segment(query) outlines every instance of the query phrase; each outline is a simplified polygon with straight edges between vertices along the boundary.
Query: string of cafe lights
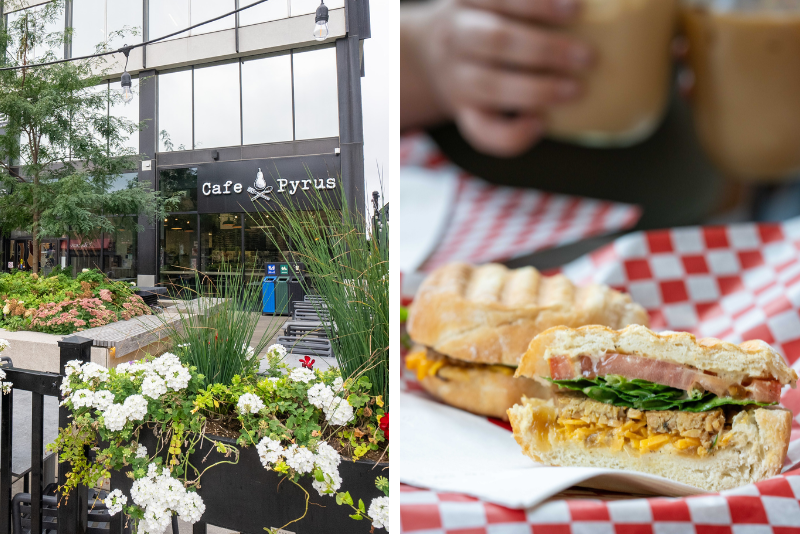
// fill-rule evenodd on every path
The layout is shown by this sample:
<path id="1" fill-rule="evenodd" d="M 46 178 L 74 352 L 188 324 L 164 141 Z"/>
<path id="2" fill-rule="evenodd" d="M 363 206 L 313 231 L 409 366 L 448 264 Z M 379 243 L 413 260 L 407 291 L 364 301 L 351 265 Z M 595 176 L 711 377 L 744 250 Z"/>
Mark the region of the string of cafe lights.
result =
<path id="1" fill-rule="evenodd" d="M 0 72 L 32 68 L 88 59 L 121 53 L 125 56 L 126 60 L 124 71 L 121 77 L 121 85 L 123 89 L 123 98 L 126 103 L 131 101 L 133 97 L 131 89 L 132 85 L 131 75 L 126 71 L 130 50 L 167 39 L 201 26 L 227 17 L 268 1 L 269 0 L 259 0 L 249 5 L 239 8 L 230 12 L 196 24 L 164 36 L 133 45 L 125 45 L 121 48 L 73 58 L 0 68 Z M 324 41 L 329 35 L 328 22 L 329 18 L 328 9 L 322 0 L 315 13 L 315 26 L 313 32 L 314 39 L 318 41 Z"/>

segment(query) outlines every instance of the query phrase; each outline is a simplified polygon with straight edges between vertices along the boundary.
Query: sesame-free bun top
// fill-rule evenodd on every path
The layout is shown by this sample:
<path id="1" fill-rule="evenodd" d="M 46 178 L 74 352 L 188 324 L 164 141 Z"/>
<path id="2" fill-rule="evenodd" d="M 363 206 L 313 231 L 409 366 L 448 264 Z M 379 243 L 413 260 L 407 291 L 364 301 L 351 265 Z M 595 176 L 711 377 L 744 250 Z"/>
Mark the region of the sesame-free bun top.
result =
<path id="1" fill-rule="evenodd" d="M 616 353 L 640 356 L 692 367 L 724 376 L 741 376 L 753 378 L 778 380 L 782 385 L 791 384 L 794 388 L 797 378 L 795 371 L 788 367 L 782 356 L 763 340 L 752 340 L 736 344 L 713 338 L 698 338 L 687 332 L 665 332 L 657 333 L 643 326 L 631 325 L 619 331 L 606 327 L 594 325 L 577 328 L 559 327 L 550 328 L 537 336 L 531 341 L 515 375 L 530 377 L 550 377 L 549 359 L 553 356 L 567 356 L 571 358 L 582 356 L 596 356 L 608 353 Z"/>
<path id="2" fill-rule="evenodd" d="M 544 276 L 531 266 L 512 270 L 498 263 L 475 266 L 464 263 L 450 263 L 431 273 L 421 286 L 409 312 L 407 327 L 411 339 L 450 357 L 470 362 L 516 366 L 534 336 L 558 324 L 574 327 L 590 324 L 598 324 L 618 328 L 633 324 L 648 324 L 648 316 L 644 308 L 631 300 L 630 296 L 599 284 L 577 287 L 564 275 Z"/>

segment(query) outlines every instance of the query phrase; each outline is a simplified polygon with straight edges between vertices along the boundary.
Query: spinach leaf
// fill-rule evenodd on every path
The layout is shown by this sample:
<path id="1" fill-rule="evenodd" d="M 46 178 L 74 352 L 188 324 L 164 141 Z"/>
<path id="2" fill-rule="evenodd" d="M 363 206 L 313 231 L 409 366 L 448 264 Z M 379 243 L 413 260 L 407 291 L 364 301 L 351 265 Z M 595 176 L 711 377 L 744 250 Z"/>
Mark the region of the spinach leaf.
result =
<path id="1" fill-rule="evenodd" d="M 690 392 L 640 379 L 627 379 L 618 375 L 607 375 L 603 377 L 597 377 L 593 379 L 579 378 L 568 380 L 546 379 L 563 388 L 582 392 L 591 399 L 608 404 L 644 410 L 675 410 L 693 412 L 707 411 L 725 405 L 751 405 L 766 406 L 778 403 L 757 403 L 751 400 L 726 397 L 719 397 L 713 393 L 694 390 Z"/>

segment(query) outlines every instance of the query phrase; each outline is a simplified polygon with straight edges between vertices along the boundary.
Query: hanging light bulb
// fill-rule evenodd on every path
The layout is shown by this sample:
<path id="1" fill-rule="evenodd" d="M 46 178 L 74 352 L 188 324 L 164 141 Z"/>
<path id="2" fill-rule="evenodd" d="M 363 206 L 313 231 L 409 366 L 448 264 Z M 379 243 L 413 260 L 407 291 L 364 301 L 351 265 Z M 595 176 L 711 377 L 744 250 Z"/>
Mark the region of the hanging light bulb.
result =
<path id="1" fill-rule="evenodd" d="M 128 58 L 131 48 L 127 47 L 123 47 L 122 51 L 126 58 L 126 61 L 124 71 L 121 77 L 121 85 L 123 92 L 123 99 L 125 103 L 129 103 L 133 98 L 132 89 L 132 80 L 130 75 L 127 71 Z"/>
<path id="2" fill-rule="evenodd" d="M 324 1 L 323 0 L 316 10 L 315 23 L 313 34 L 316 41 L 323 41 L 327 38 L 329 33 L 328 26 L 328 21 L 329 19 L 327 6 L 324 5 Z"/>

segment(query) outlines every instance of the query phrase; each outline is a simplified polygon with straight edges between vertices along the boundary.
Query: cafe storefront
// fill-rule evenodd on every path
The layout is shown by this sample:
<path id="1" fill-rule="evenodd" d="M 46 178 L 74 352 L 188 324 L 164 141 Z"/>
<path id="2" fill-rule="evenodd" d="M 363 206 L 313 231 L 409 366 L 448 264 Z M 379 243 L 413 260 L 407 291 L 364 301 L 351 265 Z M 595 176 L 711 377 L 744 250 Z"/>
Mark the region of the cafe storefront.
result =
<path id="1" fill-rule="evenodd" d="M 306 195 L 319 193 L 331 207 L 339 207 L 341 197 L 340 168 L 339 157 L 333 154 L 209 163 L 190 166 L 158 168 L 158 186 L 164 195 L 180 195 L 180 206 L 158 224 L 157 255 L 158 284 L 194 285 L 195 271 L 199 271 L 216 283 L 220 283 L 233 272 L 244 272 L 247 279 L 258 279 L 264 276 L 264 265 L 269 262 L 281 262 L 292 253 L 292 245 L 279 233 L 277 221 L 284 216 L 283 209 L 291 205 L 295 209 L 307 209 Z"/>

